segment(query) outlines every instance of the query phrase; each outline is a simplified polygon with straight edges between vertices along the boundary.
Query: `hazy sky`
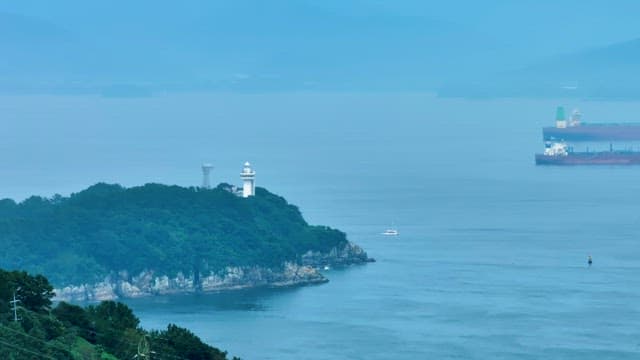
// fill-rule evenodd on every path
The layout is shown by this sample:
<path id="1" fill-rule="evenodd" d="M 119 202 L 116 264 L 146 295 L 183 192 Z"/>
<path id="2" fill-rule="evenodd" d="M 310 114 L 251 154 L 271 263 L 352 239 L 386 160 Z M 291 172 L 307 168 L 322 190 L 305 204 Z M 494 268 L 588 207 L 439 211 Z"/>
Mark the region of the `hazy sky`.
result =
<path id="1" fill-rule="evenodd" d="M 319 169 L 343 161 L 343 140 L 358 143 L 364 130 L 378 129 L 367 141 L 389 140 L 379 155 L 391 158 L 387 166 L 409 163 L 415 148 L 397 156 L 398 146 L 389 144 L 409 134 L 423 135 L 426 122 L 441 121 L 449 124 L 454 113 L 463 121 L 506 121 L 516 114 L 527 113 L 535 124 L 518 123 L 536 145 L 523 151 L 523 161 L 528 162 L 537 145 L 538 127 L 550 121 L 559 102 L 572 108 L 572 101 L 555 99 L 541 104 L 526 104 L 526 111 L 508 102 L 486 106 L 510 109 L 480 117 L 485 105 L 420 97 L 437 90 L 441 84 L 476 77 L 492 80 L 493 73 L 522 68 L 553 57 L 570 68 L 574 64 L 562 55 L 636 39 L 639 34 L 637 23 L 640 1 L 618 0 L 614 5 L 601 1 L 362 1 L 331 0 L 267 1 L 70 1 L 0 0 L 0 159 L 4 165 L 0 197 L 24 198 L 30 194 L 70 193 L 98 181 L 120 182 L 130 186 L 150 181 L 198 185 L 200 162 L 209 161 L 216 165 L 216 181 L 236 181 L 240 165 L 247 160 L 257 160 L 261 184 L 285 188 L 282 177 L 297 160 L 314 159 Z M 637 43 L 616 56 L 635 64 Z M 595 108 L 586 110 L 587 118 L 609 121 Z M 241 131 L 252 141 L 248 149 L 233 137 Z M 387 95 L 371 98 L 351 95 L 374 90 Z M 625 117 L 638 111 L 626 109 L 613 118 L 636 121 Z M 350 154 L 361 167 L 367 152 Z M 596 62 L 579 67 L 587 73 L 603 64 Z M 184 94 L 216 89 L 217 95 Z M 309 139 L 323 140 L 314 147 L 304 147 Z M 627 68 L 620 76 L 640 73 L 634 68 Z M 416 127 L 398 127 L 409 118 Z M 560 80 L 549 86 L 558 88 L 564 84 Z"/>
<path id="2" fill-rule="evenodd" d="M 44 19 L 75 32 L 88 31 L 88 35 L 105 30 L 110 30 L 123 26 L 128 30 L 153 32 L 166 25 L 188 26 L 201 19 L 220 19 L 216 15 L 224 16 L 229 23 L 256 16 L 264 17 L 266 22 L 287 19 L 295 24 L 295 15 L 310 18 L 323 18 L 330 14 L 351 17 L 412 17 L 449 22 L 458 26 L 484 32 L 495 38 L 496 42 L 518 43 L 535 40 L 534 47 L 567 48 L 601 44 L 632 39 L 639 35 L 636 15 L 640 10 L 640 3 L 632 0 L 618 0 L 614 7 L 610 2 L 599 1 L 560 0 L 524 1 L 491 0 L 487 1 L 430 1 L 412 0 L 406 1 L 290 0 L 258 1 L 212 1 L 200 0 L 180 2 L 166 1 L 86 1 L 78 0 L 41 1 L 25 0 L 21 1 L 1 0 L 0 10 Z M 283 26 L 274 22 L 273 26 Z"/>
<path id="3" fill-rule="evenodd" d="M 266 90 L 297 89 L 325 90 L 329 89 L 428 90 L 448 81 L 520 68 L 560 55 L 634 39 L 639 35 L 635 14 L 640 13 L 640 2 L 629 0 L 616 1 L 615 6 L 603 1 L 347 1 L 342 0 L 208 1 L 163 2 L 159 1 L 12 1 L 0 0 L 0 48 L 6 55 L 0 62 L 0 74 L 18 84 L 39 82 L 39 87 L 75 84 L 98 87 L 114 84 L 160 84 L 167 89 L 225 88 L 229 86 Z"/>

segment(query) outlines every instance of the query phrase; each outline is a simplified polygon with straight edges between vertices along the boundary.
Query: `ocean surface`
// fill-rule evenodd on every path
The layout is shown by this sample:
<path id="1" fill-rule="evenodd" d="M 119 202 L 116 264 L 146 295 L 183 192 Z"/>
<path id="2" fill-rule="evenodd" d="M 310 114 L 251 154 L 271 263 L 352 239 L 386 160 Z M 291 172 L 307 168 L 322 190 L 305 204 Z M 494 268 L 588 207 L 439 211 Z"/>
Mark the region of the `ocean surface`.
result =
<path id="1" fill-rule="evenodd" d="M 564 99 L 536 100 L 477 100 L 441 99 L 429 94 L 296 94 L 222 94 L 166 95 L 136 99 L 108 99 L 97 97 L 0 97 L 0 165 L 0 196 L 21 199 L 29 195 L 70 194 L 98 181 L 117 182 L 129 186 L 150 182 L 199 186 L 201 162 L 212 162 L 214 182 L 238 183 L 242 163 L 249 159 L 257 172 L 257 183 L 297 204 L 309 222 L 339 228 L 377 260 L 374 264 L 325 271 L 329 284 L 278 290 L 268 289 L 128 300 L 145 328 L 162 329 L 170 322 L 189 328 L 206 341 L 244 359 L 640 359 L 640 167 L 535 167 L 532 155 L 543 150 L 541 127 L 553 123 L 556 106 L 579 107 L 589 123 L 637 121 L 640 102 L 587 102 Z M 392 224 L 401 232 L 396 238 L 379 235 Z M 587 256 L 593 256 L 593 266 L 587 267 Z"/>

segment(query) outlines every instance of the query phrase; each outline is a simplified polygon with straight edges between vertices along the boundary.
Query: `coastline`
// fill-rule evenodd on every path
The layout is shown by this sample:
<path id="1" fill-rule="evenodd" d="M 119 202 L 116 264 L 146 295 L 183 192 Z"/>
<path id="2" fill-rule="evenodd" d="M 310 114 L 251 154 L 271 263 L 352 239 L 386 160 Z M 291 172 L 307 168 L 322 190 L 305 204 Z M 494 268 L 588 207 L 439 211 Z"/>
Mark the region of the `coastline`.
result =
<path id="1" fill-rule="evenodd" d="M 135 298 L 176 294 L 184 294 L 202 292 L 216 292 L 265 287 L 279 288 L 320 284 L 330 281 L 318 270 L 326 266 L 343 267 L 374 262 L 361 247 L 348 241 L 342 248 L 335 247 L 328 252 L 309 251 L 302 255 L 298 261 L 285 262 L 281 268 L 272 268 L 256 266 L 228 267 L 216 272 L 210 272 L 206 275 L 200 274 L 197 278 L 192 274 L 179 273 L 175 276 L 171 277 L 161 274 L 157 274 L 152 270 L 146 270 L 132 277 L 126 270 L 122 270 L 115 274 L 109 275 L 102 281 L 91 284 L 68 285 L 54 289 L 55 294 L 54 301 L 69 301 L 73 302 L 115 300 L 123 298 Z"/>

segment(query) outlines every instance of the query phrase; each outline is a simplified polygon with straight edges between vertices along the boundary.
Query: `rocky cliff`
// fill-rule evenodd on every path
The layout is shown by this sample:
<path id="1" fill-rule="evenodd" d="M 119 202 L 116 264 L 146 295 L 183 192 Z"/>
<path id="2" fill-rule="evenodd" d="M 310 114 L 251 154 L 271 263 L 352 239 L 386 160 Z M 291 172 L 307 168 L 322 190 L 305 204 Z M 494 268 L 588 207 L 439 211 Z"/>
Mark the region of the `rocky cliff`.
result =
<path id="1" fill-rule="evenodd" d="M 199 274 L 198 278 L 191 274 L 187 275 L 180 273 L 173 277 L 157 273 L 153 270 L 146 270 L 132 277 L 126 270 L 107 276 L 103 281 L 92 284 L 71 285 L 55 289 L 56 296 L 53 300 L 64 301 L 97 301 L 170 294 L 198 292 L 199 291 L 208 292 L 260 287 L 285 287 L 323 283 L 330 281 L 318 271 L 321 267 L 328 266 L 338 267 L 365 263 L 375 261 L 360 247 L 350 242 L 341 247 L 334 247 L 329 252 L 309 251 L 302 255 L 298 262 L 285 262 L 281 267 L 273 268 L 257 266 L 227 267 L 223 270 L 206 274 Z"/>
<path id="2" fill-rule="evenodd" d="M 344 246 L 339 246 L 332 248 L 329 252 L 309 251 L 301 257 L 301 264 L 318 268 L 329 265 L 334 266 L 346 266 L 356 264 L 361 264 L 376 261 L 372 258 L 369 258 L 366 252 L 359 246 L 351 242 L 347 242 Z"/>

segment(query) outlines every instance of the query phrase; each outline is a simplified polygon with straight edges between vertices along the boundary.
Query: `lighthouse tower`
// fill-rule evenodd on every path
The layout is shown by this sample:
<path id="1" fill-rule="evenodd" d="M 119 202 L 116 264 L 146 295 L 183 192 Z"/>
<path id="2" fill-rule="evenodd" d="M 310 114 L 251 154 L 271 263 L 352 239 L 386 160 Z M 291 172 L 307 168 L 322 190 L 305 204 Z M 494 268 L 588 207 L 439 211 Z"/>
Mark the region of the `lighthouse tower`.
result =
<path id="1" fill-rule="evenodd" d="M 256 195 L 255 194 L 255 171 L 253 171 L 249 162 L 245 162 L 244 167 L 240 175 L 243 182 L 243 188 L 242 195 L 244 198 Z"/>

